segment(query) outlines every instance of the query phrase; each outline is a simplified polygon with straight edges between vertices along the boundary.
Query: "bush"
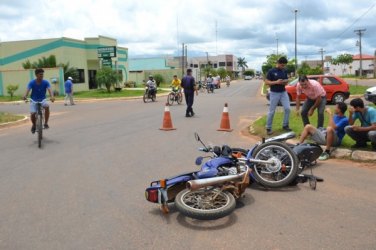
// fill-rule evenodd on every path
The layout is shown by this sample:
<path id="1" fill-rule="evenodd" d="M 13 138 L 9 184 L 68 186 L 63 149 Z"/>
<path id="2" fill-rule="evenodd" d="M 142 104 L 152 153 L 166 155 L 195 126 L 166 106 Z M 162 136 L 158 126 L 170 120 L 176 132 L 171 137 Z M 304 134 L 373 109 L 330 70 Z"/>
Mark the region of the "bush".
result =
<path id="1" fill-rule="evenodd" d="M 11 100 L 13 98 L 14 94 L 17 90 L 19 87 L 19 85 L 11 85 L 11 84 L 7 86 L 7 93 L 11 96 Z"/>
<path id="2" fill-rule="evenodd" d="M 163 81 L 164 83 L 164 79 L 162 75 L 160 74 L 156 74 L 154 75 L 154 79 L 156 82 L 158 88 L 159 86 Z"/>
<path id="3" fill-rule="evenodd" d="M 136 82 L 134 81 L 128 81 L 124 83 L 124 87 L 129 88 L 134 88 L 136 86 Z"/>

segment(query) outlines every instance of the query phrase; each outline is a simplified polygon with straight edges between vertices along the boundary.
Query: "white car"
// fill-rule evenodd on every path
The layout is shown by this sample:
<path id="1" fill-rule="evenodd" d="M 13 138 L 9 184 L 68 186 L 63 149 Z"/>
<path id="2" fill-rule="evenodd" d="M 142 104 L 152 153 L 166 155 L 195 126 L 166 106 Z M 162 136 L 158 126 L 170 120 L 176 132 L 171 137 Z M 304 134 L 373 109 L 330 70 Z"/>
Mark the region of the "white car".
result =
<path id="1" fill-rule="evenodd" d="M 364 93 L 364 97 L 367 101 L 372 102 L 375 104 L 376 104 L 376 86 L 374 87 L 372 87 L 367 89 L 365 95 Z"/>
<path id="2" fill-rule="evenodd" d="M 252 76 L 248 75 L 245 75 L 244 79 L 247 80 L 252 80 Z"/>

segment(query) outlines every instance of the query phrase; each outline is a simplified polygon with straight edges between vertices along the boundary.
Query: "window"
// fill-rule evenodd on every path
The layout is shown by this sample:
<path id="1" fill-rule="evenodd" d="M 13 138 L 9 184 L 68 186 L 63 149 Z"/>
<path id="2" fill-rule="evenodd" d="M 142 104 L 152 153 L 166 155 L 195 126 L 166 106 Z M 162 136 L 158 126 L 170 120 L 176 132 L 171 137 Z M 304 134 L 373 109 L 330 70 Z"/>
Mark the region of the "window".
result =
<path id="1" fill-rule="evenodd" d="M 219 66 L 222 67 L 226 66 L 225 62 L 219 62 Z"/>
<path id="2" fill-rule="evenodd" d="M 198 68 L 198 64 L 194 64 L 193 66 L 194 68 Z"/>
<path id="3" fill-rule="evenodd" d="M 227 62 L 227 66 L 233 66 L 233 62 Z"/>
<path id="4" fill-rule="evenodd" d="M 190 65 L 191 69 L 193 66 L 192 62 Z"/>
<path id="5" fill-rule="evenodd" d="M 217 63 L 214 63 L 213 66 L 215 68 L 217 68 Z"/>
<path id="6" fill-rule="evenodd" d="M 324 85 L 339 85 L 340 83 L 336 78 L 332 77 L 324 77 L 322 83 Z"/>
<path id="7" fill-rule="evenodd" d="M 77 69 L 78 77 L 77 81 L 74 82 L 76 83 L 85 83 L 85 74 L 84 69 Z"/>

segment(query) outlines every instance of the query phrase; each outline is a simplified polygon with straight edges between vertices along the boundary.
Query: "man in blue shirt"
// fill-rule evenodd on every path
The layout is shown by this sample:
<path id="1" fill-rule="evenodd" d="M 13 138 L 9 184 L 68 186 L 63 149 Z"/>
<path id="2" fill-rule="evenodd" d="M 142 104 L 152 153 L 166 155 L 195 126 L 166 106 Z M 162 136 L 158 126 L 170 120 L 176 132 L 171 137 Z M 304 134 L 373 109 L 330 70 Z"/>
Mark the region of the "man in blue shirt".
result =
<path id="1" fill-rule="evenodd" d="M 195 91 L 197 96 L 198 94 L 198 92 L 196 88 L 195 79 L 192 75 L 192 71 L 191 69 L 187 69 L 187 73 L 186 76 L 184 76 L 181 82 L 181 86 L 184 90 L 184 93 L 187 106 L 186 113 L 186 117 L 191 117 L 195 115 L 195 114 L 192 107 L 193 106 L 194 98 L 194 93 Z"/>
<path id="2" fill-rule="evenodd" d="M 64 85 L 65 87 L 65 95 L 66 93 L 64 100 L 64 105 L 67 106 L 68 99 L 70 100 L 70 104 L 72 105 L 76 105 L 75 104 L 73 100 L 73 82 L 72 84 L 73 79 L 72 77 L 68 77 L 67 80 Z"/>
<path id="3" fill-rule="evenodd" d="M 44 128 L 47 129 L 49 128 L 48 123 L 50 113 L 48 101 L 46 99 L 46 91 L 48 90 L 50 96 L 50 100 L 54 103 L 54 98 L 50 83 L 46 80 L 43 79 L 44 75 L 44 70 L 38 67 L 35 72 L 36 79 L 32 80 L 28 83 L 26 92 L 23 98 L 25 101 L 31 89 L 31 97 L 32 101 L 30 103 L 30 108 L 32 127 L 30 132 L 35 133 L 36 129 L 36 114 L 37 108 L 35 102 L 42 102 L 42 105 L 45 111 L 45 119 Z"/>
<path id="4" fill-rule="evenodd" d="M 288 95 L 284 86 L 288 84 L 288 76 L 286 70 L 284 69 L 287 63 L 287 60 L 284 56 L 278 59 L 276 67 L 268 71 L 266 78 L 265 83 L 270 86 L 270 102 L 269 111 L 267 117 L 266 129 L 267 135 L 272 135 L 272 125 L 275 112 L 278 103 L 282 104 L 284 109 L 283 130 L 288 131 L 292 131 L 289 127 L 290 102 Z"/>
<path id="5" fill-rule="evenodd" d="M 301 135 L 299 143 L 303 143 L 306 138 L 310 135 L 312 140 L 321 145 L 326 145 L 326 149 L 319 158 L 319 160 L 327 160 L 330 156 L 330 151 L 332 146 L 336 147 L 340 145 L 345 134 L 345 128 L 349 123 L 348 118 L 344 115 L 347 109 L 347 105 L 342 102 L 336 104 L 335 109 L 334 116 L 332 112 L 329 107 L 324 110 L 329 114 L 329 122 L 328 126 L 325 130 L 321 128 L 318 129 L 311 125 L 312 124 L 307 124 L 304 129 Z"/>
<path id="6" fill-rule="evenodd" d="M 365 107 L 362 98 L 356 98 L 350 101 L 349 118 L 349 126 L 345 127 L 345 131 L 352 139 L 357 142 L 351 148 L 358 148 L 367 147 L 367 142 L 370 141 L 373 149 L 376 150 L 376 109 L 369 107 Z M 360 120 L 361 126 L 353 125 L 358 118 Z"/>

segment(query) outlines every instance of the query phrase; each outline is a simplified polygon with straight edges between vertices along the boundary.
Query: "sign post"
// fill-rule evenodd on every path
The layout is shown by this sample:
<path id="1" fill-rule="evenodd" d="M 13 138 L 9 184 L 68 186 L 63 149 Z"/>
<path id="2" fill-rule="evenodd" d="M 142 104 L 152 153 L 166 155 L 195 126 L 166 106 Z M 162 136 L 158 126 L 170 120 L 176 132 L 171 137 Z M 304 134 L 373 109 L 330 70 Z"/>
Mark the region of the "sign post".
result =
<path id="1" fill-rule="evenodd" d="M 99 47 L 97 48 L 98 58 L 101 58 L 102 60 L 102 66 L 104 67 L 108 67 L 112 68 L 112 57 L 116 57 L 116 46 L 107 46 L 105 47 Z"/>

